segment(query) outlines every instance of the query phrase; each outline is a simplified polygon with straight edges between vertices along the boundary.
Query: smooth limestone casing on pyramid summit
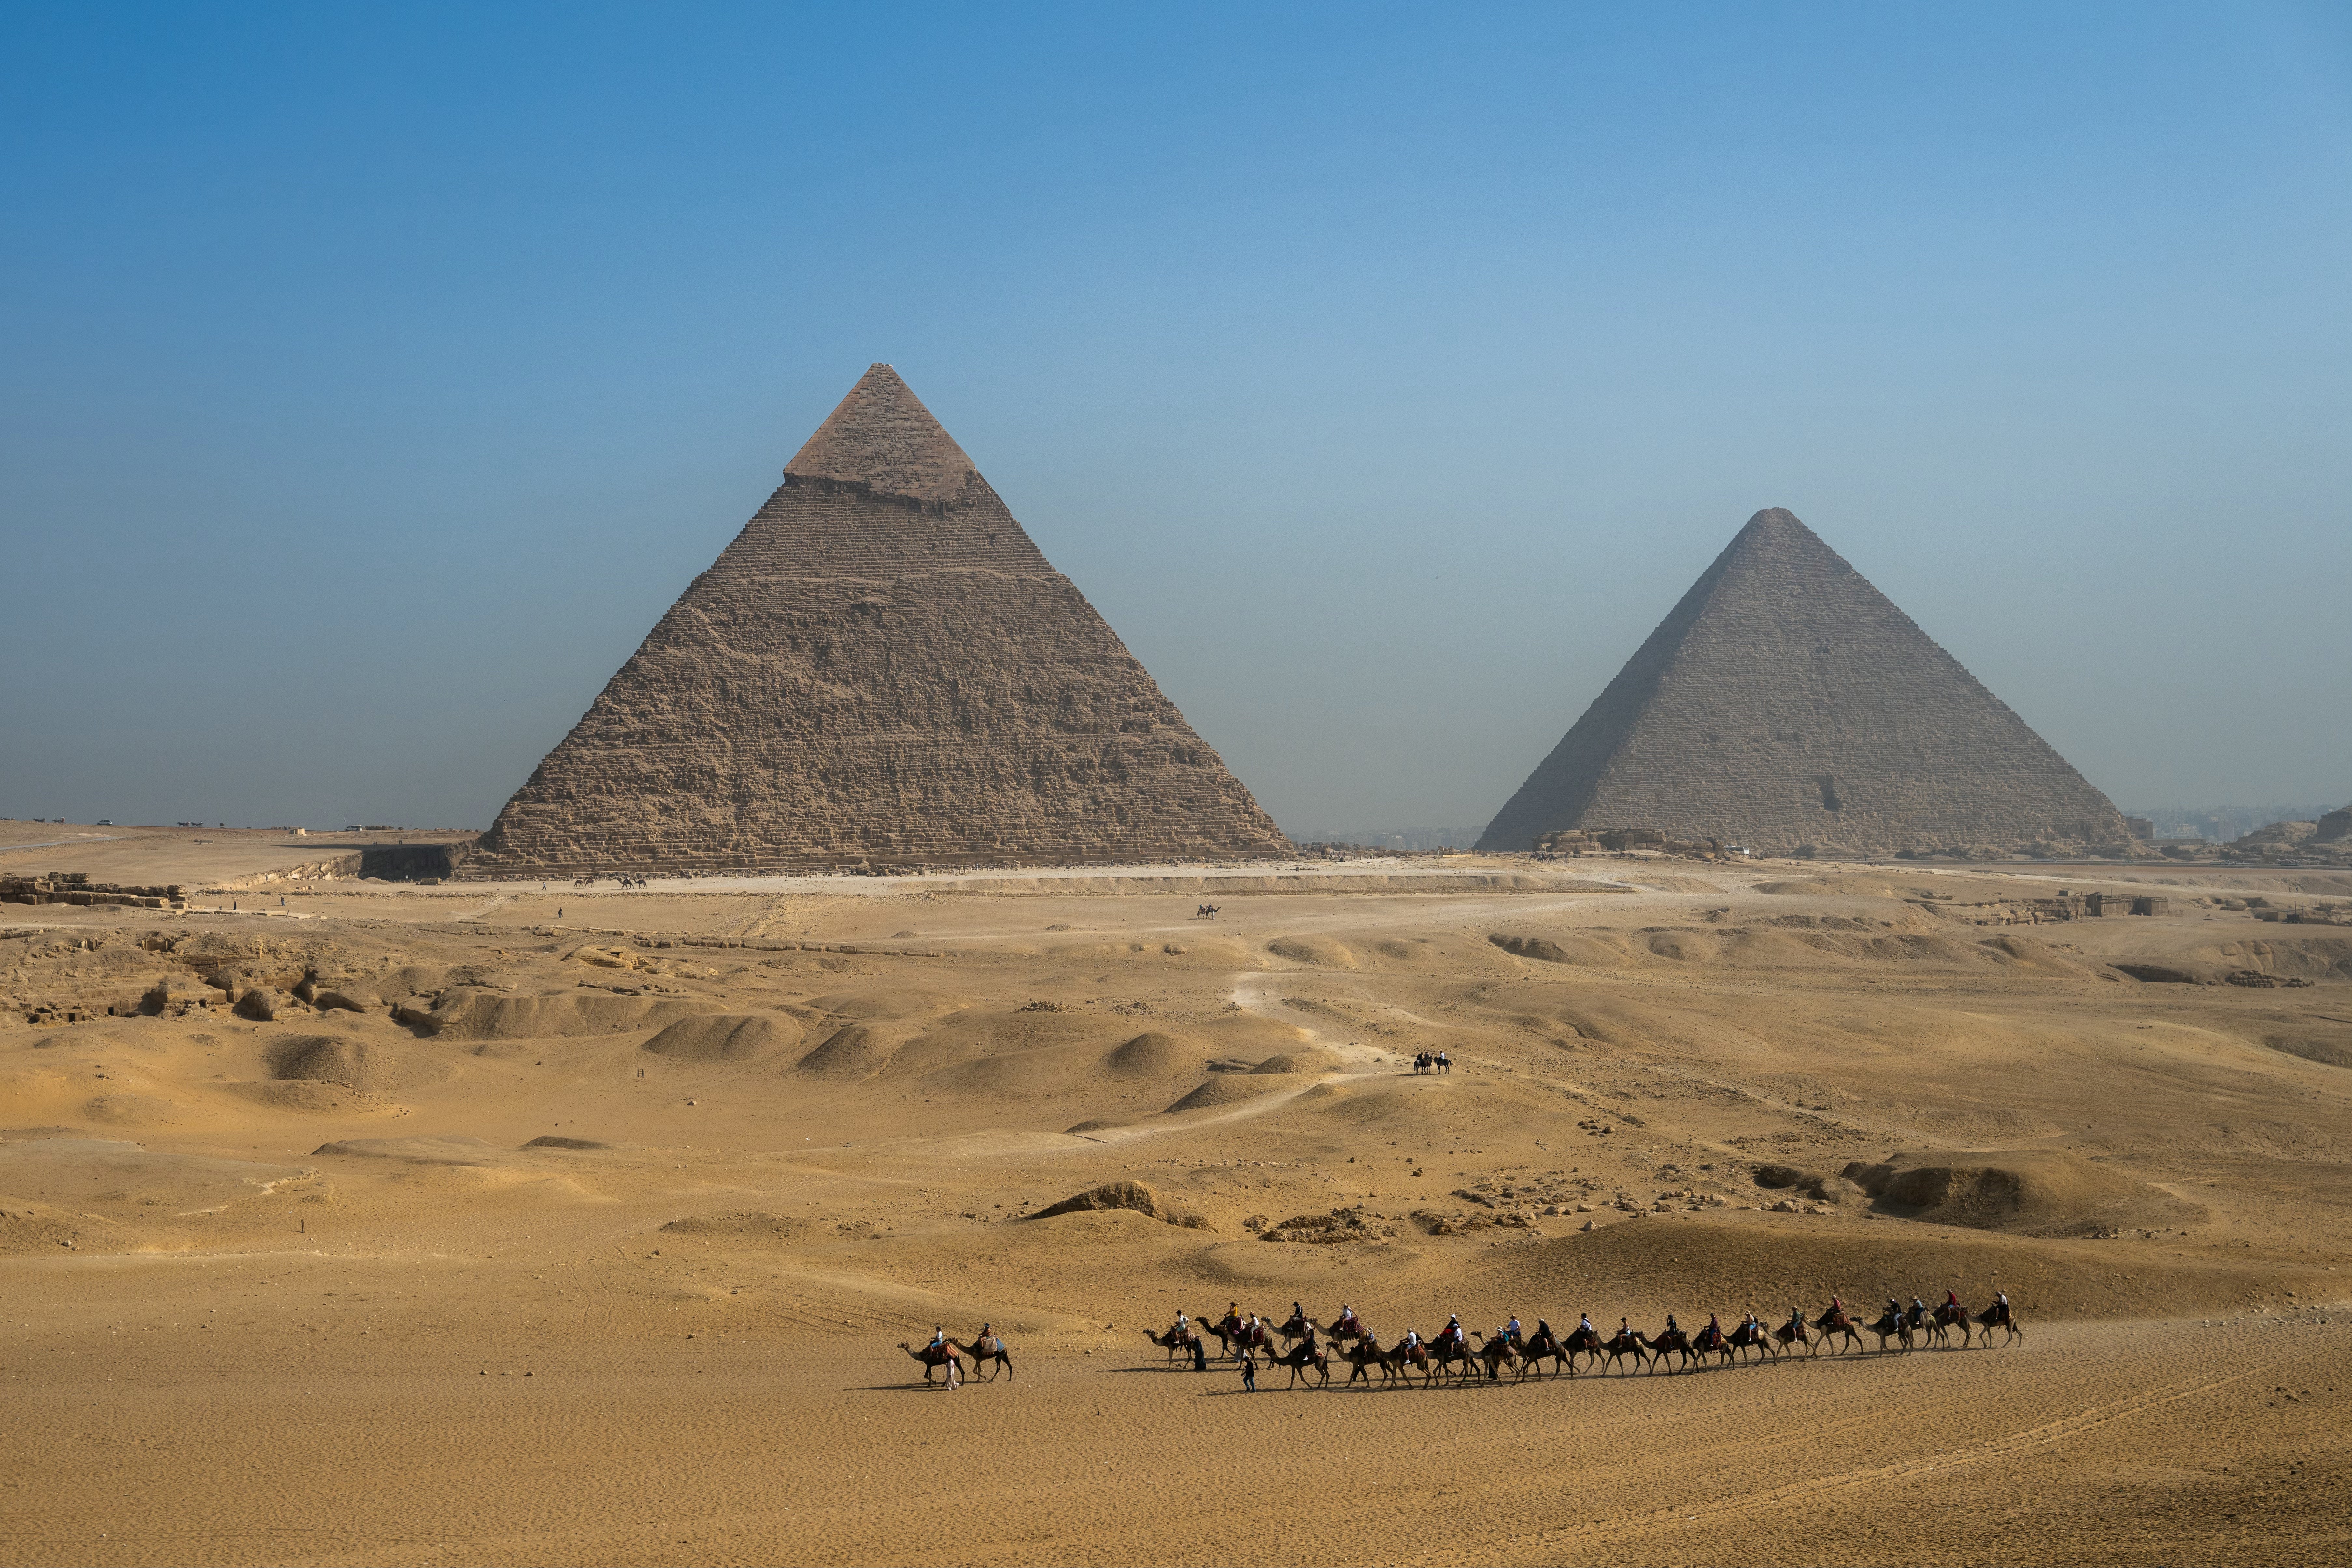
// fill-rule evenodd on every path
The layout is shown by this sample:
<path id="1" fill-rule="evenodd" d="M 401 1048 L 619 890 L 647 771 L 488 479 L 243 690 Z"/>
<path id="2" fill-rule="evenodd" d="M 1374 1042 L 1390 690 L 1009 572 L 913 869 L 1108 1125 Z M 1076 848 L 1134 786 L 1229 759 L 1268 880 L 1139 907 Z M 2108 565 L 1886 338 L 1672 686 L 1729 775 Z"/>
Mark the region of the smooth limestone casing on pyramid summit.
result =
<path id="1" fill-rule="evenodd" d="M 2128 843 L 2129 834 L 2116 808 L 1946 651 L 1788 510 L 1758 511 L 1493 820 L 1477 847 L 1526 852 L 1541 833 L 1571 828 L 1657 827 L 1681 837 L 1714 837 L 1771 855 L 1811 846 L 1864 853 Z"/>
<path id="2" fill-rule="evenodd" d="M 888 365 L 875 364 L 799 452 L 768 502 L 676 604 L 500 814 L 466 871 L 782 870 L 877 866 L 1086 863 L 1286 856 L 1290 844 L 1072 584 L 1053 569 L 962 451 Z"/>

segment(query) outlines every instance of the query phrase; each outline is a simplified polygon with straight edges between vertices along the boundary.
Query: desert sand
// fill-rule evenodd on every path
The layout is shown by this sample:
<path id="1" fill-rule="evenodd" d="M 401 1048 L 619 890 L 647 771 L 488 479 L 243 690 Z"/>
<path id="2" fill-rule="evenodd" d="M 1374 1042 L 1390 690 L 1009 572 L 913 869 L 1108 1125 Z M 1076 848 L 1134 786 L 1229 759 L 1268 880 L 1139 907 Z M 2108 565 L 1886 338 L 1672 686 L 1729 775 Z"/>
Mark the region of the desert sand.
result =
<path id="1" fill-rule="evenodd" d="M 2255 918 L 2352 896 L 2323 873 L 1503 857 L 893 877 L 415 885 L 285 876 L 314 854 L 296 840 L 16 823 L 0 835 L 0 868 L 189 883 L 190 910 L 0 907 L 0 1557 L 13 1563 L 2342 1563 L 2352 1552 L 2352 930 Z M 1175 1367 L 1144 1337 L 1176 1313 L 1357 1310 L 1384 1341 L 1462 1320 L 1696 1325 L 1953 1289 L 1973 1307 L 2007 1289 L 2027 1333 L 2000 1347 L 1846 1352 L 1685 1373 L 1320 1389 Z M 944 1392 L 898 1346 L 990 1321 L 1010 1343 L 1013 1374 Z M 1988 910 L 2063 889 L 2161 890 L 2172 914 L 1990 926 Z M 1148 1188 L 1155 1210 L 1036 1211 L 1118 1181 Z M 1409 1058 L 1439 1048 L 1455 1069 L 1417 1076 Z"/>

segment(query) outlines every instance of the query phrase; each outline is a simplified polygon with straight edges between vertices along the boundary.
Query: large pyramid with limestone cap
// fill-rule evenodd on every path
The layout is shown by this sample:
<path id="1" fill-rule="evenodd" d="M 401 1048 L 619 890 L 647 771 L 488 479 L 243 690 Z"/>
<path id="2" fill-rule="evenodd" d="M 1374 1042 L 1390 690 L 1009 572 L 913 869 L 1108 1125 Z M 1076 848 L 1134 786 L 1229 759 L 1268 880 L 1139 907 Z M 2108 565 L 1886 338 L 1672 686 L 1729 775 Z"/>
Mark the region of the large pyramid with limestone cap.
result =
<path id="1" fill-rule="evenodd" d="M 889 366 L 875 364 L 797 454 L 768 502 L 676 604 L 498 816 L 468 873 L 732 870 L 1100 862 L 1283 856 L 1290 845 L 1074 585 L 1049 564 L 973 464 Z"/>
<path id="2" fill-rule="evenodd" d="M 2036 844 L 2074 847 L 2127 843 L 2130 836 L 2116 808 L 2005 705 L 1790 512 L 1772 508 L 1754 516 L 1492 821 L 1479 848 L 1527 851 L 1538 835 L 1559 830 L 1652 827 L 1683 838 L 1716 837 L 1762 853 L 2011 850 Z"/>

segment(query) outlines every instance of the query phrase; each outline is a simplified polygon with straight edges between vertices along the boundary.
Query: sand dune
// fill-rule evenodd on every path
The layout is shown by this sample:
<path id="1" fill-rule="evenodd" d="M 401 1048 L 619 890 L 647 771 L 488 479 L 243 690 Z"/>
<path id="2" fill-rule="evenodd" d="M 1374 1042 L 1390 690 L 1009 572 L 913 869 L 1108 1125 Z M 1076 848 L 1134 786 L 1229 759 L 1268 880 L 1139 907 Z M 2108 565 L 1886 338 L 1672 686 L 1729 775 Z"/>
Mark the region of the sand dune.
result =
<path id="1" fill-rule="evenodd" d="M 2339 933 L 2255 920 L 2241 887 L 2174 889 L 2174 917 L 1982 927 L 1941 905 L 2046 896 L 2052 872 L 1582 862 L 1578 885 L 1519 861 L 1444 877 L 1248 872 L 1215 924 L 1193 919 L 1218 878 L 1195 871 L 474 889 L 289 882 L 285 914 L 39 908 L 1 937 L 0 1272 L 9 1303 L 0 1542 L 10 1560 L 116 1562 L 2341 1561 L 2352 1218 L 2352 975 Z M 1944 1291 L 2019 1301 L 2023 1343 L 1573 1382 L 1244 1396 L 1231 1367 L 1176 1372 L 1142 1334 L 1175 1313 L 1358 1310 L 1387 1338 L 1444 1322 L 1704 1320 Z M 1013 1342 L 1012 1378 L 927 1394 L 898 1343 L 990 1321 Z M 1324 1459 L 1331 1486 L 1233 1490 L 1203 1454 Z M 1411 1056 L 1443 1047 L 1454 1072 L 1416 1076 Z M 909 1485 L 945 1458 L 961 1485 Z"/>

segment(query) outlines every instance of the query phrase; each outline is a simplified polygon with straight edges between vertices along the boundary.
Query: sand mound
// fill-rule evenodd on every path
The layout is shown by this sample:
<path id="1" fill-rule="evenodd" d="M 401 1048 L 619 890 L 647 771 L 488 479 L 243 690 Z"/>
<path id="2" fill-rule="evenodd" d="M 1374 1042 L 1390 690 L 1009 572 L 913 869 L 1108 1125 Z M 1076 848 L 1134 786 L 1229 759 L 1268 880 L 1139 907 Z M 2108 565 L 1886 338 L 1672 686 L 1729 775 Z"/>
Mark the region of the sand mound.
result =
<path id="1" fill-rule="evenodd" d="M 1245 1073 L 1221 1074 L 1208 1079 L 1166 1109 L 1165 1114 L 1175 1114 L 1209 1108 L 1228 1106 L 1253 1100 L 1271 1093 L 1299 1087 L 1302 1079 L 1293 1075 L 1263 1074 L 1255 1070 Z"/>
<path id="2" fill-rule="evenodd" d="M 314 1156 L 350 1156 L 430 1165 L 480 1166 L 491 1163 L 505 1152 L 481 1139 L 466 1135 L 440 1135 L 394 1139 L 362 1139 L 335 1141 L 321 1145 L 312 1152 Z"/>
<path id="3" fill-rule="evenodd" d="M 1036 1221 L 1065 1215 L 1091 1211 L 1125 1210 L 1188 1228 L 1208 1228 L 1205 1220 L 1189 1211 L 1171 1206 L 1149 1187 L 1139 1183 L 1123 1180 L 1103 1184 L 1056 1203 L 1029 1217 Z"/>
<path id="4" fill-rule="evenodd" d="M 572 1151 L 593 1151 L 609 1149 L 614 1146 L 607 1142 L 562 1135 L 548 1134 L 534 1138 L 521 1146 L 524 1150 L 541 1149 Z"/>
<path id="5" fill-rule="evenodd" d="M 1128 1077 L 1160 1077 L 1178 1072 L 1199 1061 L 1200 1052 L 1188 1048 L 1177 1037 L 1160 1031 L 1149 1031 L 1135 1037 L 1107 1053 L 1102 1061 L 1112 1073 Z"/>
<path id="6" fill-rule="evenodd" d="M 1314 1075 L 1338 1070 L 1343 1064 L 1341 1058 L 1332 1052 L 1316 1047 L 1280 1053 L 1267 1058 L 1250 1069 L 1255 1075 Z"/>
<path id="7" fill-rule="evenodd" d="M 404 1006 L 394 1011 L 396 1020 L 425 1035 L 461 1040 L 498 1040 L 570 1037 L 622 1032 L 709 1011 L 708 1005 L 625 996 L 604 992 L 583 990 L 545 994 L 520 995 L 472 987 L 442 993 L 429 1013 Z"/>
<path id="8" fill-rule="evenodd" d="M 1946 1154 L 1900 1154 L 1880 1163 L 1850 1163 L 1843 1174 L 1867 1191 L 1881 1212 L 1975 1229 L 2012 1230 L 2033 1236 L 2092 1236 L 2115 1234 L 2119 1228 L 2203 1217 L 2203 1212 L 2145 1184 L 2061 1152 L 2032 1151 L 2002 1153 Z"/>
<path id="9" fill-rule="evenodd" d="M 1344 944 L 1328 938 L 1313 937 L 1283 937 L 1267 943 L 1267 951 L 1276 956 L 1316 966 L 1352 970 L 1360 967 L 1356 954 Z"/>
<path id="10" fill-rule="evenodd" d="M 2352 1068 L 2352 1029 L 2340 1029 L 2321 1033 L 2318 1025 L 2307 1029 L 2297 1029 L 2266 1035 L 2263 1043 L 2271 1048 L 2300 1058 L 2339 1068 Z"/>
<path id="11" fill-rule="evenodd" d="M 705 1215 L 686 1216 L 669 1221 L 659 1227 L 663 1233 L 702 1238 L 719 1238 L 743 1243 L 773 1243 L 789 1241 L 807 1235 L 814 1227 L 810 1221 L 754 1210 L 740 1210 Z"/>
<path id="12" fill-rule="evenodd" d="M 1559 944 L 1548 939 L 1531 936 L 1494 933 L 1486 939 L 1491 944 L 1514 955 L 1548 963 L 1565 963 L 1574 962 L 1568 951 Z"/>
<path id="13" fill-rule="evenodd" d="M 679 1061 L 706 1062 L 748 1062 L 776 1055 L 801 1044 L 802 1037 L 798 1023 L 785 1016 L 713 1014 L 682 1018 L 667 1026 L 642 1045 L 642 1050 Z"/>
<path id="14" fill-rule="evenodd" d="M 304 1034 L 288 1037 L 268 1044 L 263 1056 L 272 1078 L 280 1080 L 308 1080 L 364 1091 L 393 1089 L 400 1080 L 400 1059 L 387 1047 L 331 1036 Z"/>
<path id="15" fill-rule="evenodd" d="M 797 1061 L 793 1070 L 817 1077 L 842 1079 L 867 1079 L 888 1065 L 903 1040 L 901 1033 L 866 1024 L 854 1024 L 843 1026 Z"/>

